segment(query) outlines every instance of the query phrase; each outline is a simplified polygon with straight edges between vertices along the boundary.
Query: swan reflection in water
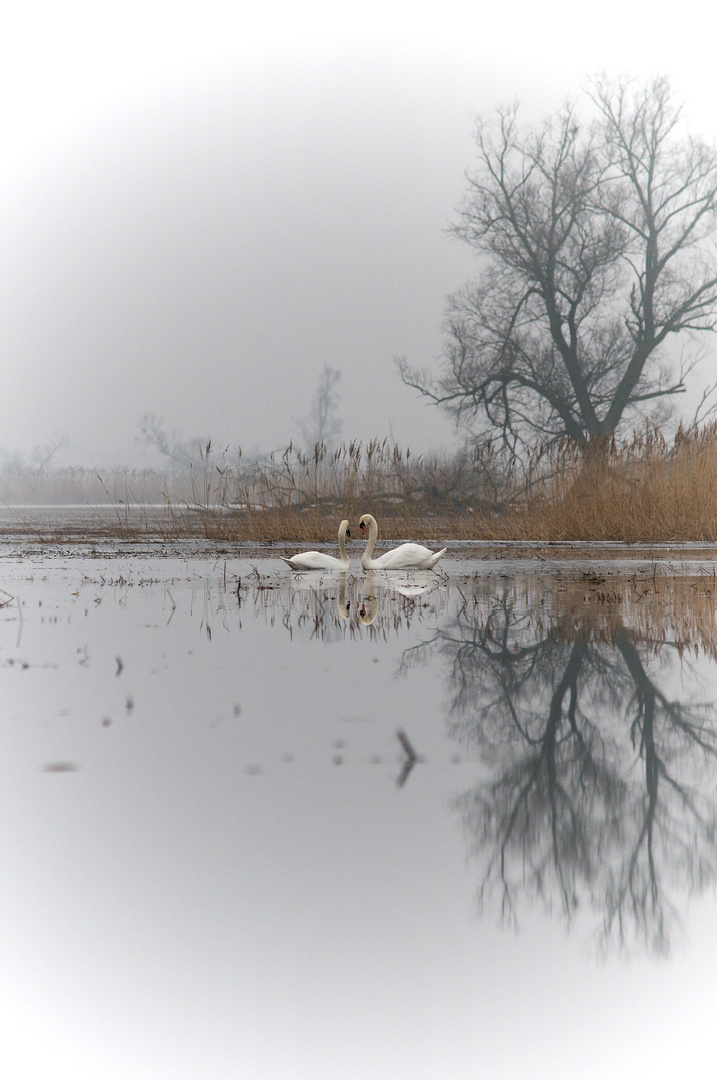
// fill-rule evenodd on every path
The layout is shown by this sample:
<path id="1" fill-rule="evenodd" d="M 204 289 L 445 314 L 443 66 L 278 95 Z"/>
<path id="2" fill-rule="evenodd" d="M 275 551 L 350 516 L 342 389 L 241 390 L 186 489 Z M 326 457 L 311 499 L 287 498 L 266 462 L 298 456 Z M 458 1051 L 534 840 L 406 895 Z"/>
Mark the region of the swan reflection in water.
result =
<path id="1" fill-rule="evenodd" d="M 379 611 L 378 602 L 373 581 L 368 581 L 365 583 L 364 598 L 359 609 L 359 619 L 362 624 L 368 626 L 372 625 L 375 621 Z"/>
<path id="2" fill-rule="evenodd" d="M 363 600 L 359 609 L 359 620 L 364 625 L 373 625 L 379 613 L 379 593 L 391 594 L 411 600 L 435 589 L 439 586 L 440 580 L 434 573 L 415 571 L 403 574 L 397 572 L 387 573 L 366 570 L 363 580 Z"/>
<path id="3" fill-rule="evenodd" d="M 370 628 L 372 634 L 384 636 L 407 629 L 415 618 L 421 621 L 434 620 L 445 607 L 448 599 L 448 588 L 445 580 L 432 572 L 368 572 L 358 575 L 320 571 L 307 571 L 286 578 L 273 576 L 264 578 L 251 589 L 255 611 L 273 622 L 278 616 L 290 632 L 309 630 L 312 637 L 333 641 L 336 637 L 360 635 L 362 627 Z"/>
<path id="4" fill-rule="evenodd" d="M 714 595 L 703 586 L 700 603 L 710 610 L 701 622 L 684 621 L 695 583 L 673 580 L 674 596 L 669 621 L 642 634 L 639 620 L 622 616 L 628 598 L 604 592 L 595 605 L 578 596 L 574 611 L 555 607 L 548 617 L 518 596 L 513 582 L 492 593 L 486 605 L 467 605 L 429 640 L 403 653 L 404 672 L 434 651 L 446 664 L 452 736 L 479 750 L 487 774 L 455 801 L 481 872 L 478 896 L 480 909 L 497 907 L 503 920 L 516 923 L 520 902 L 540 903 L 548 912 L 560 912 L 568 926 L 590 919 L 590 935 L 601 950 L 642 948 L 665 954 L 688 896 L 713 884 L 717 877 L 717 811 L 715 788 L 717 761 L 717 712 L 709 684 L 694 669 L 697 654 L 717 660 Z M 674 697 L 690 680 L 705 696 Z M 668 639 L 665 628 L 679 626 L 681 613 L 685 632 Z"/>
<path id="5" fill-rule="evenodd" d="M 288 582 L 284 580 L 278 581 L 273 589 L 265 593 L 255 592 L 255 611 L 261 611 L 273 622 L 278 609 L 283 624 L 293 636 L 294 631 L 309 631 L 311 637 L 328 642 L 340 639 L 348 628 L 355 605 L 352 575 L 342 572 L 337 574 L 316 570 L 294 575 Z"/>

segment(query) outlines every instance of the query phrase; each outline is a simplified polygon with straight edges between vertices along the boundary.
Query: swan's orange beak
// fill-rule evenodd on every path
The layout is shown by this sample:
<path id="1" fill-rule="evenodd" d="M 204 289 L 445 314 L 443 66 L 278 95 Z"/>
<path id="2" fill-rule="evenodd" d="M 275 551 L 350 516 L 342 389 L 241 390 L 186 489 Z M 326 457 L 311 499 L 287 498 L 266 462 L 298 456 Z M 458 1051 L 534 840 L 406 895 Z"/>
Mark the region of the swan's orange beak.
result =
<path id="1" fill-rule="evenodd" d="M 365 532 L 365 528 L 366 528 L 365 522 L 362 521 L 360 524 L 360 529 L 362 536 Z"/>

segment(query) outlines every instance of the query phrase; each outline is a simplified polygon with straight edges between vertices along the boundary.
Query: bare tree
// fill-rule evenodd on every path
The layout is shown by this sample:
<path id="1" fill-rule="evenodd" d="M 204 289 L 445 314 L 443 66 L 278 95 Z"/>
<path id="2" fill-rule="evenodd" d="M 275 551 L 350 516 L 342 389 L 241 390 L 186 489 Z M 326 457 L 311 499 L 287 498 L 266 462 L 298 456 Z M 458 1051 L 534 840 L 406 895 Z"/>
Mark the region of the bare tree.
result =
<path id="1" fill-rule="evenodd" d="M 141 442 L 148 446 L 153 447 L 171 463 L 172 469 L 181 471 L 192 467 L 200 462 L 202 451 L 207 441 L 201 438 L 185 439 L 182 432 L 176 429 L 168 432 L 165 427 L 165 419 L 149 411 L 143 415 L 139 423 Z"/>
<path id="2" fill-rule="evenodd" d="M 337 442 L 343 430 L 343 421 L 336 415 L 341 398 L 337 390 L 337 385 L 341 378 L 341 372 L 325 364 L 319 378 L 317 388 L 312 399 L 310 411 L 304 420 L 295 418 L 307 447 L 312 450 L 316 445 L 324 443 L 328 449 Z"/>
<path id="3" fill-rule="evenodd" d="M 519 126 L 517 106 L 498 111 L 496 123 L 477 122 L 478 171 L 469 176 L 469 190 L 453 232 L 484 256 L 483 276 L 463 287 L 449 299 L 446 322 L 447 340 L 440 376 L 411 368 L 404 358 L 397 361 L 402 380 L 470 426 L 477 439 L 499 436 L 503 446 L 514 452 L 521 442 L 567 436 L 584 443 L 598 442 L 636 412 L 655 413 L 684 388 L 684 377 L 693 365 L 687 350 L 673 375 L 667 346 L 679 336 L 684 340 L 716 327 L 717 259 L 713 240 L 717 208 L 717 150 L 685 132 L 667 80 L 658 77 L 647 85 L 597 80 L 590 95 L 598 118 L 585 127 L 570 104 L 536 130 Z"/>
<path id="4" fill-rule="evenodd" d="M 65 433 L 54 432 L 50 439 L 46 443 L 37 445 L 33 449 L 31 455 L 33 465 L 40 473 L 44 473 L 52 464 L 53 460 L 59 451 L 69 444 L 69 438 Z"/>

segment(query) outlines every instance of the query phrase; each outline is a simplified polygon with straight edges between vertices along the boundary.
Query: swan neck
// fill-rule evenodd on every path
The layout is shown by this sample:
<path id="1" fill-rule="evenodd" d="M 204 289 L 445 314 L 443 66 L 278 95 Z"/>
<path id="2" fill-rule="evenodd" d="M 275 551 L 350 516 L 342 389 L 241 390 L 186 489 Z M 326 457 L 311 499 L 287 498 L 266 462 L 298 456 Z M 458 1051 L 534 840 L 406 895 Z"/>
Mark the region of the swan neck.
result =
<path id="1" fill-rule="evenodd" d="M 339 551 L 342 562 L 346 560 L 346 556 L 345 537 L 346 533 L 346 526 L 343 522 L 339 528 L 338 539 Z"/>
<path id="2" fill-rule="evenodd" d="M 371 560 L 375 543 L 378 537 L 378 527 L 374 518 L 369 515 L 367 519 L 369 530 L 368 538 L 362 561 L 363 562 Z"/>

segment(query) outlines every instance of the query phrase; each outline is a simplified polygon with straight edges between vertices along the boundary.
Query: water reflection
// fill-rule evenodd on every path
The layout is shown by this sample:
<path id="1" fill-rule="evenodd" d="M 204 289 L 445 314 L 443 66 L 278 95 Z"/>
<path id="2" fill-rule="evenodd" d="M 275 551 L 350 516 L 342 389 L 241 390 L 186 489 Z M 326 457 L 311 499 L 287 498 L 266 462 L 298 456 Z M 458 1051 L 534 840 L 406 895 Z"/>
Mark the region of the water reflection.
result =
<path id="1" fill-rule="evenodd" d="M 496 904 L 503 918 L 515 922 L 521 899 L 539 903 L 549 912 L 558 911 L 569 925 L 585 907 L 598 916 L 597 940 L 602 948 L 644 946 L 658 953 L 667 952 L 683 895 L 714 883 L 717 869 L 715 775 L 717 748 L 717 717 L 713 694 L 698 678 L 692 662 L 700 653 L 715 658 L 715 593 L 712 578 L 607 581 L 585 574 L 581 579 L 546 589 L 538 580 L 485 585 L 466 595 L 460 610 L 429 638 L 404 652 L 402 668 L 407 672 L 430 652 L 438 655 L 446 674 L 453 738 L 479 749 L 488 774 L 456 800 L 481 869 L 479 900 L 482 909 Z"/>
<path id="2" fill-rule="evenodd" d="M 527 570 L 496 561 L 450 561 L 447 578 L 349 574 L 296 579 L 273 559 L 64 556 L 40 550 L 0 562 L 0 678 L 2 693 L 0 776 L 5 997 L 34 1021 L 17 1036 L 25 1052 L 28 1032 L 66 1030 L 76 1046 L 103 1046 L 102 1066 L 72 1071 L 72 1076 L 135 1075 L 330 1077 L 399 1075 L 503 1078 L 574 1075 L 576 1059 L 604 1076 L 675 1075 L 708 1053 L 717 964 L 716 909 L 703 892 L 715 881 L 715 581 L 709 577 L 628 576 L 617 568 L 586 574 L 562 564 Z M 635 963 L 596 966 L 580 947 L 588 939 L 644 952 Z M 666 965 L 649 963 L 644 953 L 666 951 L 690 897 L 703 893 L 689 914 L 689 944 Z M 500 914 L 521 924 L 521 935 L 495 932 Z M 476 885 L 485 917 L 475 917 Z"/>
<path id="3" fill-rule="evenodd" d="M 438 617 L 447 610 L 450 594 L 447 581 L 433 572 L 392 573 L 369 571 L 362 575 L 309 572 L 287 579 L 268 574 L 258 574 L 247 582 L 246 591 L 255 612 L 272 623 L 278 619 L 291 634 L 300 633 L 327 642 L 339 639 L 366 636 L 379 639 L 407 632 L 414 623 L 433 625 Z"/>
<path id="4" fill-rule="evenodd" d="M 286 628 L 310 629 L 311 636 L 326 638 L 332 626 L 351 638 L 368 632 L 377 640 L 418 630 L 419 641 L 404 650 L 400 666 L 403 675 L 431 663 L 440 665 L 448 702 L 450 736 L 478 755 L 483 766 L 479 781 L 452 802 L 463 817 L 472 853 L 481 867 L 478 894 L 481 910 L 498 910 L 502 920 L 516 924 L 521 903 L 538 904 L 571 926 L 582 917 L 600 949 L 668 951 L 686 895 L 715 883 L 717 876 L 717 714 L 713 690 L 696 663 L 717 663 L 716 590 L 714 577 L 601 576 L 597 573 L 565 574 L 467 575 L 447 581 L 432 575 L 342 575 L 339 582 L 322 579 L 277 594 Z M 415 759 L 407 755 L 398 786 L 406 784 Z"/>
<path id="5" fill-rule="evenodd" d="M 90 561 L 64 573 L 50 615 L 44 579 L 6 580 L 2 619 L 13 624 L 0 667 L 9 671 L 20 665 L 56 670 L 55 645 L 74 613 L 71 663 L 82 670 L 103 667 L 113 686 L 98 682 L 102 717 L 127 715 L 147 723 L 144 703 L 155 697 L 157 714 L 186 711 L 188 700 L 214 731 L 222 718 L 242 717 L 241 736 L 256 722 L 254 749 L 241 749 L 241 769 L 295 751 L 277 718 L 324 715 L 327 726 L 350 719 L 353 742 L 365 730 L 360 761 L 391 761 L 390 780 L 409 792 L 436 766 L 438 746 L 443 760 L 461 764 L 463 792 L 450 792 L 450 805 L 462 818 L 479 873 L 479 907 L 513 923 L 528 907 L 541 907 L 595 937 L 601 947 L 667 952 L 687 896 L 717 880 L 717 714 L 713 687 L 717 657 L 717 580 L 712 576 L 669 576 L 567 571 L 558 566 L 526 574 L 451 566 L 451 573 L 277 573 L 269 563 L 230 565 L 119 561 L 100 568 Z M 135 640 L 121 638 L 122 626 L 136 625 L 154 661 L 133 654 Z M 80 700 L 84 684 L 67 674 L 68 687 L 53 693 Z M 298 746 L 312 738 L 308 727 L 293 735 Z M 63 748 L 45 760 L 72 760 Z M 26 604 L 32 582 L 38 606 Z M 443 718 L 428 697 L 444 701 Z M 194 654 L 198 630 L 206 650 Z M 123 621 L 109 617 L 113 599 Z M 226 671 L 236 685 L 228 697 Z"/>
<path id="6" fill-rule="evenodd" d="M 361 583 L 361 590 L 363 597 L 359 610 L 359 618 L 362 625 L 370 626 L 375 623 L 379 615 L 379 597 L 382 591 L 385 593 L 384 610 L 388 610 L 389 598 L 395 599 L 402 597 L 410 601 L 428 592 L 435 590 L 437 600 L 439 585 L 445 582 L 432 572 L 416 572 L 405 574 L 395 572 L 383 573 L 368 570 L 364 573 Z M 400 602 L 393 607 L 392 630 L 399 631 L 402 625 L 402 615 L 405 619 L 408 630 L 412 616 L 428 611 L 432 618 L 440 608 L 435 605 L 421 605 Z"/>

